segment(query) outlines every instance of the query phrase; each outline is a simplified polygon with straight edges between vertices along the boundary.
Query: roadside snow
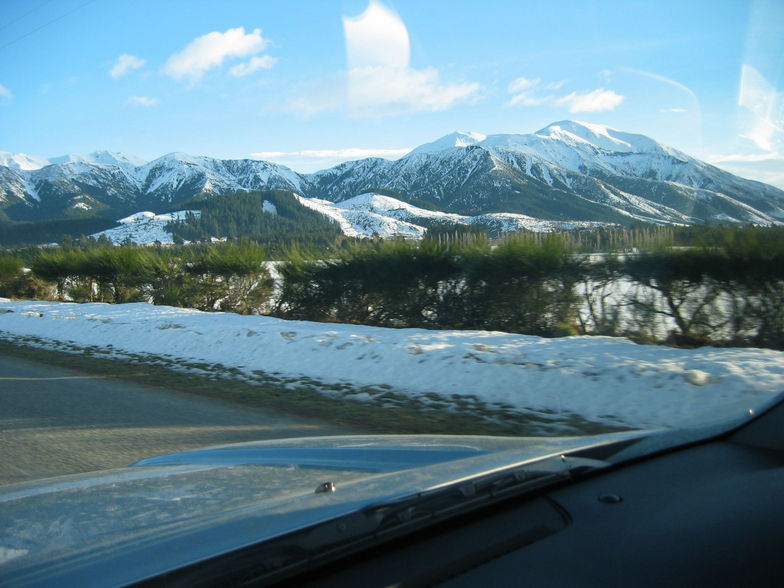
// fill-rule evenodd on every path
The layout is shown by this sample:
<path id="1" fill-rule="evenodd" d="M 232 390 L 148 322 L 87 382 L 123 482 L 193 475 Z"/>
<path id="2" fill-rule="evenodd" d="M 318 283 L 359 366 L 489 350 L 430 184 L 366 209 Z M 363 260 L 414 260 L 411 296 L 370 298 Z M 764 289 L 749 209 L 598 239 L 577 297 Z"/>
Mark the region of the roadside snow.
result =
<path id="1" fill-rule="evenodd" d="M 784 391 L 784 353 L 772 350 L 703 348 L 692 350 L 637 345 L 625 339 L 605 337 L 574 337 L 550 339 L 488 331 L 435 331 L 289 321 L 268 317 L 213 313 L 141 303 L 119 305 L 0 301 L 0 337 L 31 337 L 85 347 L 111 348 L 113 352 L 165 357 L 183 362 L 203 362 L 237 368 L 250 376 L 256 370 L 278 376 L 313 379 L 325 384 L 348 384 L 352 386 L 390 386 L 395 392 L 426 400 L 436 394 L 448 405 L 472 398 L 519 413 L 557 420 L 559 415 L 576 415 L 594 423 L 635 427 L 673 426 L 722 414 L 729 409 L 746 410 Z"/>

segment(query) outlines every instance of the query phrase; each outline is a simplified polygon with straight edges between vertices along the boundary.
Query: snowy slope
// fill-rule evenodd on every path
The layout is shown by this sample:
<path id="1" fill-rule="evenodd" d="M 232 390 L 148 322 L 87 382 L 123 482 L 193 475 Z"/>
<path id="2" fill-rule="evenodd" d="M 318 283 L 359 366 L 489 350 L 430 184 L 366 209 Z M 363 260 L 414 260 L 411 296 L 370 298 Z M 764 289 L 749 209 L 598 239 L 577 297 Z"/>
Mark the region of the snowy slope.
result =
<path id="1" fill-rule="evenodd" d="M 469 132 L 454 132 L 439 139 L 433 142 L 424 144 L 412 150 L 408 155 L 427 153 L 439 153 L 448 149 L 457 147 L 459 148 L 479 144 L 485 140 L 487 136 L 479 133 Z"/>
<path id="2" fill-rule="evenodd" d="M 538 232 L 548 232 L 556 230 L 588 229 L 608 225 L 604 223 L 582 222 L 578 221 L 566 222 L 538 219 L 519 214 L 499 213 L 469 216 L 424 209 L 385 195 L 367 193 L 336 203 L 315 199 L 299 198 L 300 202 L 338 221 L 347 236 L 367 237 L 375 235 L 385 237 L 421 238 L 429 226 L 437 225 L 444 226 L 478 226 L 496 235 L 506 232 L 524 230 Z"/>
<path id="3" fill-rule="evenodd" d="M 259 372 L 287 381 L 291 386 L 312 386 L 321 393 L 384 404 L 391 393 L 409 396 L 440 411 L 462 411 L 480 415 L 487 408 L 539 422 L 541 435 L 579 431 L 579 422 L 634 428 L 678 426 L 718 416 L 739 416 L 784 390 L 784 353 L 773 350 L 718 348 L 683 349 L 637 345 L 625 339 L 605 337 L 573 337 L 549 339 L 498 332 L 397 329 L 284 320 L 267 317 L 214 313 L 140 303 L 122 305 L 0 301 L 0 333 L 4 338 L 33 337 L 46 346 L 69 345 L 72 352 L 87 346 L 115 356 L 162 357 L 178 365 L 199 363 L 231 369 L 253 381 Z"/>
<path id="4" fill-rule="evenodd" d="M 0 191 L 0 205 L 10 205 L 34 201 L 38 201 L 38 195 L 34 188 L 29 182 L 26 176 L 17 169 L 12 167 L 0 166 L 0 185 L 2 188 Z"/>
<path id="5" fill-rule="evenodd" d="M 165 243 L 172 243 L 173 239 L 171 234 L 165 230 L 165 226 L 170 222 L 183 219 L 188 212 L 196 216 L 200 215 L 200 211 L 181 211 L 157 215 L 148 211 L 144 211 L 119 220 L 120 226 L 97 233 L 91 236 L 98 238 L 104 236 L 111 240 L 114 244 L 121 244 L 127 241 L 140 244 L 148 244 L 156 242 Z"/>
<path id="6" fill-rule="evenodd" d="M 8 168 L 27 171 L 32 170 L 39 169 L 50 163 L 49 161 L 44 158 L 32 155 L 28 155 L 23 153 L 16 154 L 6 151 L 0 151 L 0 166 L 6 167 Z"/>
<path id="7" fill-rule="evenodd" d="M 122 152 L 112 152 L 103 150 L 94 152 L 87 155 L 66 155 L 48 159 L 50 164 L 77 163 L 75 162 L 97 165 L 115 165 L 128 168 L 134 168 L 144 165 L 146 161 L 136 156 Z"/>
<path id="8" fill-rule="evenodd" d="M 142 190 L 146 202 L 174 202 L 186 200 L 200 193 L 222 194 L 246 190 L 281 189 L 303 192 L 304 184 L 303 177 L 284 166 L 257 160 L 223 160 L 206 157 L 196 157 L 181 153 L 171 153 L 142 166 L 138 171 L 139 176 L 144 178 Z"/>
<path id="9" fill-rule="evenodd" d="M 414 238 L 420 238 L 424 236 L 425 228 L 396 218 L 373 211 L 372 206 L 361 206 L 360 201 L 365 200 L 364 195 L 358 197 L 358 201 L 351 200 L 337 204 L 322 199 L 310 199 L 297 196 L 298 200 L 301 204 L 318 212 L 336 221 L 346 236 L 363 238 L 376 236 L 387 238 L 395 237 Z"/>

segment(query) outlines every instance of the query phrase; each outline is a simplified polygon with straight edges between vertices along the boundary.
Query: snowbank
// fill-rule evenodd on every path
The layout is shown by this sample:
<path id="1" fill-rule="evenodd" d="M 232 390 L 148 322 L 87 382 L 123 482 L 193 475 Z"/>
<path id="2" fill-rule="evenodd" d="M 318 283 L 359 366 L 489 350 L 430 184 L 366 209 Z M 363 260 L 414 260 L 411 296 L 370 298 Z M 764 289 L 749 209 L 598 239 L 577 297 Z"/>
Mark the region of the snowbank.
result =
<path id="1" fill-rule="evenodd" d="M 672 426 L 716 415 L 730 407 L 745 411 L 784 390 L 784 353 L 771 350 L 705 348 L 690 350 L 638 345 L 625 339 L 605 337 L 574 337 L 551 339 L 487 331 L 432 331 L 417 329 L 394 329 L 281 320 L 274 318 L 199 311 L 140 303 L 119 305 L 0 301 L 0 336 L 25 336 L 84 346 L 111 347 L 117 353 L 149 354 L 183 361 L 217 363 L 251 374 L 256 370 L 279 376 L 310 378 L 325 383 L 340 383 L 355 386 L 391 386 L 395 392 L 422 398 L 442 397 L 447 403 L 472 398 L 521 413 L 547 416 L 573 414 L 597 423 L 638 427 Z"/>

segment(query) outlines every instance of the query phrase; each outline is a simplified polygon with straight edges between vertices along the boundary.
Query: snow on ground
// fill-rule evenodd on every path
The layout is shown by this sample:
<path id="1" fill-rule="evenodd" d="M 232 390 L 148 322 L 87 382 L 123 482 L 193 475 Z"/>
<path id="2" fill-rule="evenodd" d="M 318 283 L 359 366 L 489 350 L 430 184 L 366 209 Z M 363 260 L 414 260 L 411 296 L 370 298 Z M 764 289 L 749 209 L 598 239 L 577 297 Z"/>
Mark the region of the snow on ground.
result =
<path id="1" fill-rule="evenodd" d="M 300 203 L 337 221 L 345 235 L 355 237 L 367 237 L 378 236 L 385 237 L 422 238 L 426 232 L 426 225 L 433 222 L 440 224 L 457 226 L 476 225 L 489 228 L 499 233 L 514 231 L 550 232 L 557 230 L 593 229 L 612 225 L 608 223 L 585 221 L 556 221 L 539 219 L 520 214 L 510 213 L 493 213 L 474 216 L 467 216 L 423 209 L 391 197 L 373 193 L 364 193 L 349 199 L 335 203 L 326 200 L 298 197 Z"/>
<path id="2" fill-rule="evenodd" d="M 334 203 L 330 201 L 313 198 L 306 198 L 296 195 L 298 200 L 302 205 L 312 209 L 336 221 L 346 236 L 363 238 L 378 236 L 388 238 L 394 237 L 421 238 L 425 232 L 425 228 L 395 218 L 379 211 L 354 209 L 350 200 L 348 205 Z"/>
<path id="3" fill-rule="evenodd" d="M 165 230 L 165 226 L 172 221 L 182 220 L 188 212 L 198 216 L 201 211 L 181 211 L 157 215 L 148 211 L 140 212 L 119 220 L 120 226 L 91 235 L 97 238 L 103 235 L 107 237 L 115 244 L 121 244 L 128 240 L 141 244 L 158 242 L 163 243 L 173 243 L 173 235 Z"/>
<path id="4" fill-rule="evenodd" d="M 106 348 L 110 342 L 114 352 L 164 357 L 182 362 L 202 362 L 237 368 L 250 375 L 256 370 L 281 377 L 310 378 L 325 384 L 392 387 L 395 392 L 426 400 L 434 393 L 450 404 L 458 398 L 473 399 L 556 422 L 571 414 L 604 425 L 639 427 L 672 426 L 723 414 L 728 408 L 743 412 L 784 390 L 784 353 L 772 350 L 703 348 L 691 350 L 639 345 L 618 337 L 573 337 L 550 339 L 497 332 L 400 329 L 283 320 L 269 317 L 214 313 L 140 303 L 122 305 L 0 301 L 0 337 L 32 337 L 84 347 Z"/>
<path id="5" fill-rule="evenodd" d="M 462 216 L 457 214 L 426 210 L 393 198 L 377 194 L 365 193 L 339 203 L 313 198 L 296 197 L 301 204 L 338 222 L 343 233 L 350 237 L 367 238 L 372 237 L 420 239 L 424 237 L 427 224 L 434 222 L 441 224 L 458 226 L 477 225 L 498 233 L 520 231 L 548 232 L 558 230 L 590 229 L 611 226 L 607 223 L 584 221 L 555 221 L 538 219 L 524 215 L 511 213 L 493 213 L 474 216 Z M 117 244 L 123 243 L 128 239 L 137 244 L 147 244 L 155 242 L 172 243 L 172 235 L 164 230 L 165 225 L 172 220 L 181 220 L 186 212 L 192 212 L 198 215 L 200 211 L 181 211 L 160 215 L 145 211 L 137 213 L 118 221 L 121 226 L 91 235 L 97 238 L 104 234 Z M 273 203 L 263 200 L 262 210 L 277 215 L 277 209 Z"/>

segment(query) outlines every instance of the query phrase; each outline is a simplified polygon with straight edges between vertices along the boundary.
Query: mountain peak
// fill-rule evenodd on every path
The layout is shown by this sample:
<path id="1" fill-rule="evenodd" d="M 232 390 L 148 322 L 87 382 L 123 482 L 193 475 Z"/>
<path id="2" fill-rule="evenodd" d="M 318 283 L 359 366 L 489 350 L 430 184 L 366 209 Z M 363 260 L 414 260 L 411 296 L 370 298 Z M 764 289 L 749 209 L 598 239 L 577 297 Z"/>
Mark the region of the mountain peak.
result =
<path id="1" fill-rule="evenodd" d="M 173 161 L 183 163 L 199 165 L 204 163 L 207 158 L 199 156 L 193 156 L 183 152 L 171 152 L 155 160 L 156 161 Z"/>
<path id="2" fill-rule="evenodd" d="M 114 152 L 106 150 L 98 150 L 87 155 L 75 154 L 69 154 L 49 159 L 49 163 L 54 164 L 82 163 L 94 165 L 111 165 L 123 167 L 137 167 L 145 164 L 145 161 L 133 155 L 122 152 Z"/>
<path id="3" fill-rule="evenodd" d="M 609 136 L 609 132 L 613 131 L 617 132 L 617 130 L 607 125 L 596 123 L 590 123 L 568 119 L 551 123 L 534 134 L 546 134 L 550 132 L 555 132 L 559 129 L 579 135 L 587 133 L 594 135 L 598 135 Z"/>
<path id="4" fill-rule="evenodd" d="M 90 153 L 88 157 L 92 159 L 93 162 L 114 165 L 130 165 L 135 167 L 139 167 L 145 165 L 147 161 L 134 155 L 123 152 L 115 152 L 104 150 L 101 150 Z"/>
<path id="5" fill-rule="evenodd" d="M 0 151 L 0 165 L 8 168 L 26 171 L 39 169 L 51 163 L 44 158 L 22 153 L 15 154 L 7 151 Z"/>
<path id="6" fill-rule="evenodd" d="M 588 143 L 603 150 L 619 152 L 636 152 L 643 153 L 661 151 L 664 147 L 655 141 L 644 135 L 637 134 L 620 131 L 607 125 L 570 120 L 565 120 L 552 123 L 535 133 L 535 136 L 561 141 L 572 146 Z"/>
<path id="7" fill-rule="evenodd" d="M 464 131 L 455 131 L 432 142 L 424 144 L 416 148 L 406 155 L 406 157 L 416 154 L 425 153 L 437 153 L 448 149 L 457 148 L 463 148 L 471 145 L 475 145 L 487 139 L 486 135 L 474 132 Z"/>

